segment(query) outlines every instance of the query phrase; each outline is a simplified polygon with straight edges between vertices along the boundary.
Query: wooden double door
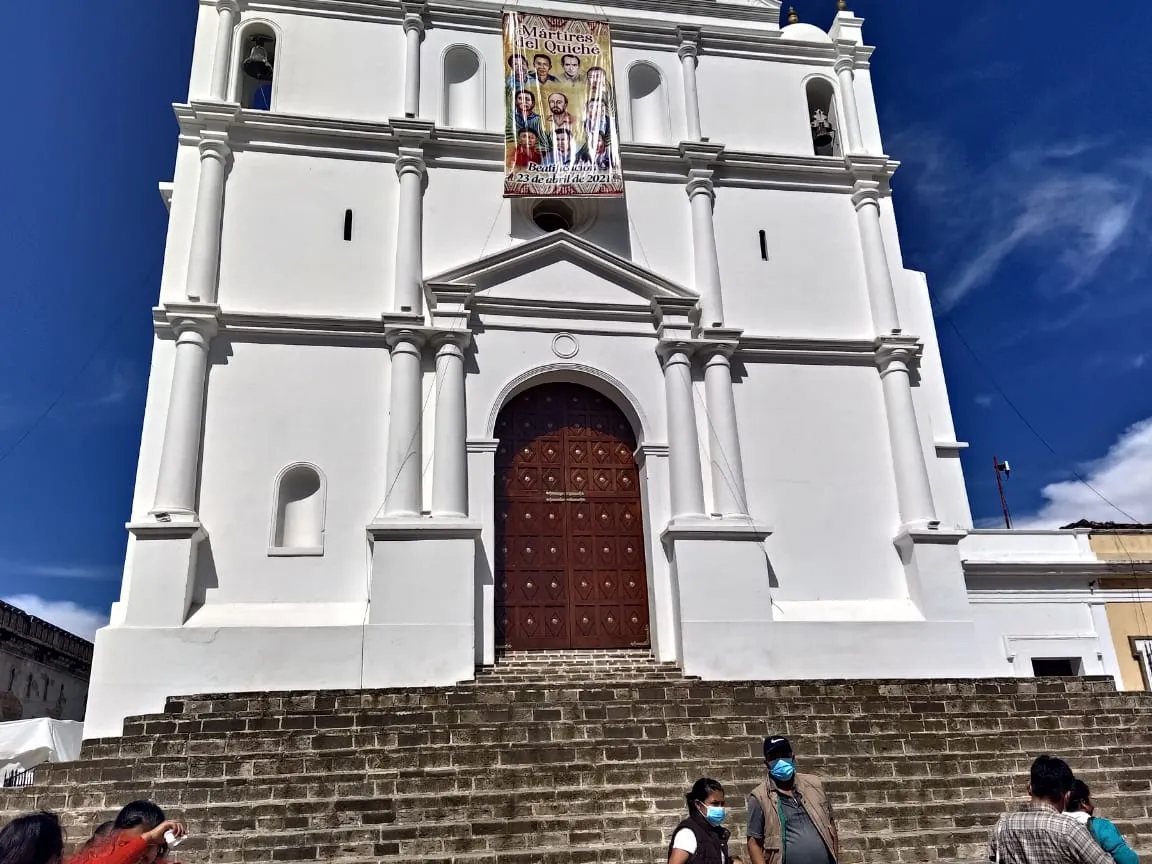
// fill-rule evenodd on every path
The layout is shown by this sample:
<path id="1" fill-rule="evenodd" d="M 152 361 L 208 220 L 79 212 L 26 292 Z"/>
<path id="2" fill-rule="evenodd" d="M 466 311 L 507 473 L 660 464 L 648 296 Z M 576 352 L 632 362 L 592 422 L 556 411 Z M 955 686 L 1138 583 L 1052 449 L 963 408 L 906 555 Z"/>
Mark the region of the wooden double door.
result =
<path id="1" fill-rule="evenodd" d="M 649 623 L 643 525 L 634 436 L 628 420 L 612 402 L 594 390 L 574 384 L 560 383 L 537 386 L 510 401 L 498 417 L 495 496 L 496 562 L 495 589 L 497 641 L 503 648 L 518 650 L 605 649 L 649 646 Z"/>

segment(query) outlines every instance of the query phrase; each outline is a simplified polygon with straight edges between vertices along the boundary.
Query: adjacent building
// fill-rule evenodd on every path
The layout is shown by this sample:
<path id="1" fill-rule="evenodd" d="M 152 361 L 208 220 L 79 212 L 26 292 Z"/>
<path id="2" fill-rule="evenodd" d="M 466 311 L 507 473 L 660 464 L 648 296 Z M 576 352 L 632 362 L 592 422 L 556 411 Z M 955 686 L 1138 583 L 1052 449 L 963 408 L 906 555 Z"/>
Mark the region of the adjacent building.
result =
<path id="1" fill-rule="evenodd" d="M 61 720 L 84 720 L 93 649 L 91 643 L 27 613 L 14 606 L 0 601 L 0 688 L 0 722 L 45 717 Z"/>

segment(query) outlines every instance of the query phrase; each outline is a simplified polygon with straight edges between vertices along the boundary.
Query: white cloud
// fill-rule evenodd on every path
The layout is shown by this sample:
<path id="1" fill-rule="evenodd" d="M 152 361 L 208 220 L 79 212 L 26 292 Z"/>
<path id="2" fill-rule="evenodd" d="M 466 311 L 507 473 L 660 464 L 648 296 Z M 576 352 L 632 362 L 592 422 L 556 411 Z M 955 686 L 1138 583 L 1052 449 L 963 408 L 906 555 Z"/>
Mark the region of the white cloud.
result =
<path id="1" fill-rule="evenodd" d="M 1078 480 L 1063 481 L 1046 485 L 1042 491 L 1045 502 L 1037 512 L 1014 520 L 1015 528 L 1054 528 L 1080 520 L 1127 522 L 1152 522 L 1152 417 L 1132 425 L 1122 433 L 1104 457 L 1085 466 L 1081 475 L 1100 495 Z M 1102 496 L 1117 505 L 1112 507 Z"/>
<path id="2" fill-rule="evenodd" d="M 119 576 L 121 567 L 105 565 L 69 564 L 56 562 L 36 563 L 0 558 L 0 574 L 42 578 L 93 581 L 115 581 Z"/>
<path id="3" fill-rule="evenodd" d="M 1107 140 L 1074 139 L 1043 146 L 1021 146 L 974 164 L 955 142 L 923 127 L 911 126 L 889 137 L 889 150 L 895 154 L 908 153 L 908 166 L 916 172 L 908 190 L 930 210 L 932 219 L 952 240 L 927 253 L 929 259 L 913 264 L 936 276 L 938 290 L 934 291 L 938 312 L 947 312 L 990 283 L 1011 257 L 1024 255 L 1039 271 L 1028 289 L 1062 311 L 1050 329 L 1062 329 L 1087 314 L 1131 304 L 1131 284 L 1143 281 L 1145 267 L 1136 267 L 1124 278 L 1098 279 L 1102 268 L 1112 262 L 1122 269 L 1127 259 L 1119 255 L 1129 248 L 1142 249 L 1146 240 L 1152 175 L 1152 148 L 1136 156 L 1124 155 Z M 1037 319 L 1030 329 L 1041 327 L 1045 320 Z"/>
<path id="4" fill-rule="evenodd" d="M 55 601 L 28 594 L 23 594 L 1 598 L 6 602 L 80 637 L 89 640 L 94 638 L 96 630 L 108 623 L 109 614 L 98 612 L 69 601 Z"/>
<path id="5" fill-rule="evenodd" d="M 1139 187 L 1119 177 L 1065 170 L 1041 178 L 1026 169 L 996 185 L 1012 194 L 993 208 L 986 235 L 975 240 L 977 251 L 941 294 L 941 308 L 946 311 L 957 305 L 967 295 L 990 280 L 1010 255 L 1021 249 L 1027 249 L 1038 258 L 1048 256 L 1048 294 L 1065 294 L 1075 291 L 1091 279 L 1127 237 L 1141 195 Z"/>

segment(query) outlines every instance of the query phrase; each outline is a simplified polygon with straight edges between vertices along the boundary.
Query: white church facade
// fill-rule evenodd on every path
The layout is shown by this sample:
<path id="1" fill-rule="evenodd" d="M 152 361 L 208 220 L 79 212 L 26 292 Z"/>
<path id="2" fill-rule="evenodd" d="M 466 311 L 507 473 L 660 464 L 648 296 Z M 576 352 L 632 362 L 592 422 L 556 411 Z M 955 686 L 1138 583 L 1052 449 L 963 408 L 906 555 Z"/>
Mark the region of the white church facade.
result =
<path id="1" fill-rule="evenodd" d="M 829 32 L 801 23 L 780 26 L 777 0 L 622 0 L 610 4 L 532 0 L 532 10 L 611 22 L 624 199 L 503 199 L 507 70 L 498 0 L 403 2 L 396 0 L 201 0 L 188 102 L 174 106 L 181 129 L 174 181 L 163 187 L 171 218 L 122 592 L 96 642 L 86 735 L 119 735 L 123 716 L 161 710 L 165 696 L 197 692 L 446 685 L 469 679 L 504 650 L 650 647 L 655 657 L 705 679 L 936 677 L 1017 674 L 1005 638 L 1063 638 L 1047 619 L 1033 623 L 996 590 L 972 603 L 966 559 L 988 580 L 1027 575 L 1065 540 L 973 531 L 925 277 L 903 263 L 888 185 L 898 165 L 884 153 L 859 17 L 841 10 Z M 1090 611 L 1066 624 L 1093 665 L 1084 671 L 1115 674 L 1099 651 L 1108 623 Z M 814 115 L 833 128 L 832 142 L 814 146 Z"/>

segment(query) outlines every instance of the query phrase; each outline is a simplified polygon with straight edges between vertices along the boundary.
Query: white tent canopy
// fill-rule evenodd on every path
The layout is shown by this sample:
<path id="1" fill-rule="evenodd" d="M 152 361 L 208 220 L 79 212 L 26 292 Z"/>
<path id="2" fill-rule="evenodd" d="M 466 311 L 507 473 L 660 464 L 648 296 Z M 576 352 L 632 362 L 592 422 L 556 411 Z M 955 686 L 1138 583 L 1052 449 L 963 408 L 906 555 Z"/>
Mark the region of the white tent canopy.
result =
<path id="1" fill-rule="evenodd" d="M 83 723 L 76 721 L 64 721 L 47 718 L 39 718 L 0 723 L 0 762 L 4 775 L 34 767 L 45 762 L 68 762 L 79 758 L 82 740 Z"/>

